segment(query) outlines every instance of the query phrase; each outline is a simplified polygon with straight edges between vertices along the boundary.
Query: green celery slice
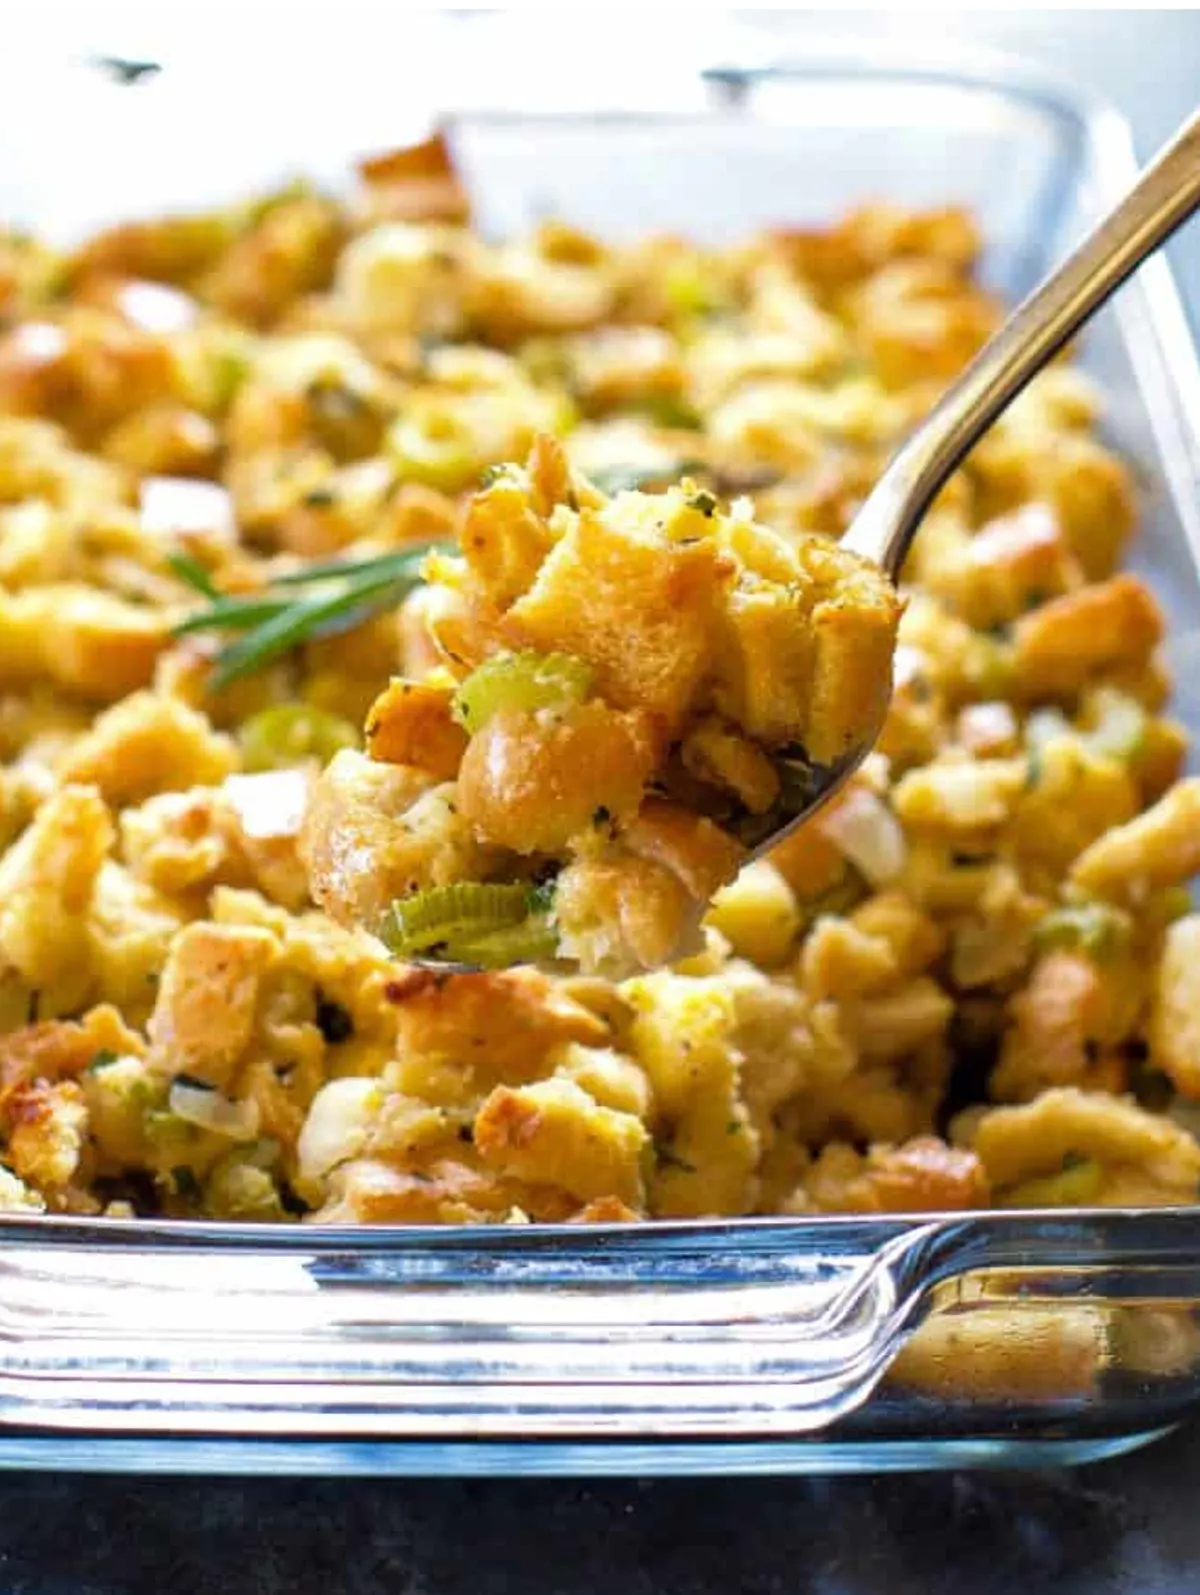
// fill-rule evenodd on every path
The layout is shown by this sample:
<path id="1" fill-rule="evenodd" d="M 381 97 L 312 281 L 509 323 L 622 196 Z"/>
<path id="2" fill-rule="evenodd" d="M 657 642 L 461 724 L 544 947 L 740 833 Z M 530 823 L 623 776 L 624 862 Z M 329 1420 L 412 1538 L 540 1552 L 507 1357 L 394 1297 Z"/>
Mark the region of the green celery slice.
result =
<path id="1" fill-rule="evenodd" d="M 593 671 L 584 661 L 566 654 L 541 654 L 534 652 L 498 654 L 485 661 L 462 682 L 456 693 L 452 711 L 455 719 L 471 735 L 478 733 L 498 713 L 504 710 L 536 711 L 547 708 L 562 708 L 585 700 L 592 687 Z"/>

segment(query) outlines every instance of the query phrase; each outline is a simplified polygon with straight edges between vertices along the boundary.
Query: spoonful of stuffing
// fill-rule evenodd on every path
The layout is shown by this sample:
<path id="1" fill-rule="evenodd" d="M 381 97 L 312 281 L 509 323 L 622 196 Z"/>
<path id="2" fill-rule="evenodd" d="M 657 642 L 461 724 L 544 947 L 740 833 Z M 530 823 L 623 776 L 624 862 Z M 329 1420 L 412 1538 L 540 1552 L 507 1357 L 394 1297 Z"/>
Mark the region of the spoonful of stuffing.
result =
<path id="1" fill-rule="evenodd" d="M 1200 118 L 1193 118 L 1140 177 L 1127 196 L 982 349 L 894 456 L 840 544 L 818 534 L 782 534 L 757 521 L 748 498 L 727 503 L 688 477 L 660 492 L 605 492 L 573 467 L 557 441 L 539 437 L 526 464 L 497 467 L 465 509 L 458 551 L 425 554 L 419 600 L 409 608 L 424 630 L 430 669 L 419 679 L 395 679 L 370 709 L 363 751 L 340 751 L 322 773 L 304 825 L 303 847 L 315 899 L 336 918 L 372 929 L 399 958 L 458 970 L 543 961 L 616 977 L 673 960 L 693 946 L 708 902 L 746 864 L 777 844 L 834 796 L 874 748 L 888 709 L 902 599 L 897 584 L 914 536 L 935 496 L 990 424 L 1138 265 L 1200 207 Z"/>

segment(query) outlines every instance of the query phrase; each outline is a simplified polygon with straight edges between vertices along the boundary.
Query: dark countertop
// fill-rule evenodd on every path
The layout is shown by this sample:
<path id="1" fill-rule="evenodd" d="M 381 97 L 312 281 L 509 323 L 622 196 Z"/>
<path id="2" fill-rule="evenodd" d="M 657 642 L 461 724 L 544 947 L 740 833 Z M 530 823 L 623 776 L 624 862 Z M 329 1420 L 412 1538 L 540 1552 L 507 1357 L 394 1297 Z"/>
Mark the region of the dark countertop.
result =
<path id="1" fill-rule="evenodd" d="M 7 1595 L 275 1595 L 607 1595 L 960 1595 L 1192 1595 L 1200 1588 L 1200 1518 L 1186 1481 L 1200 1479 L 1200 1427 L 1172 1436 L 1130 1457 L 1065 1472 L 898 1475 L 870 1478 L 676 1481 L 333 1481 L 150 1479 L 13 1476 L 0 1480 L 0 1589 Z"/>
<path id="2" fill-rule="evenodd" d="M 0 1595 L 298 1595 L 313 1589 L 335 1595 L 685 1595 L 712 1590 L 727 1595 L 962 1595 L 1195 1595 L 1200 1589 L 1200 1426 L 1122 1459 L 1068 1472 L 719 1481 L 477 1482 L 158 1479 L 0 1474 Z M 936 29 L 1040 58 L 1115 98 L 1133 119 L 1142 153 L 1149 153 L 1197 99 L 1200 13 L 1141 11 L 940 12 Z M 912 31 L 911 13 L 775 13 L 763 21 L 775 34 L 789 25 L 836 33 Z M 1200 323 L 1196 224 L 1172 249 L 1195 323 Z"/>

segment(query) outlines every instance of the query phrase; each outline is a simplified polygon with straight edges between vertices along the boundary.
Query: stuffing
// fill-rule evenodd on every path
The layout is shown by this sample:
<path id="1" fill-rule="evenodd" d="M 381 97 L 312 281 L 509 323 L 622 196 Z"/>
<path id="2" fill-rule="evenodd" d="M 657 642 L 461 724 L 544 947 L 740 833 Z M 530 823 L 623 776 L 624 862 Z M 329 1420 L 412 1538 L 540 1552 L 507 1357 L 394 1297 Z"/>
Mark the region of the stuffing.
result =
<path id="1" fill-rule="evenodd" d="M 669 235 L 610 242 L 556 220 L 501 240 L 476 230 L 443 138 L 366 161 L 355 194 L 337 199 L 299 183 L 246 204 L 111 228 L 67 255 L 15 235 L 0 244 L 0 1210 L 243 1222 L 624 1224 L 645 1219 L 1195 1202 L 1200 1155 L 1184 1122 L 1200 1087 L 1197 918 L 1186 895 L 1200 864 L 1200 817 L 1184 727 L 1171 717 L 1158 597 L 1119 565 L 1138 520 L 1133 470 L 1098 438 L 1102 398 L 1066 360 L 1053 363 L 1006 412 L 931 504 L 897 589 L 839 543 L 888 460 L 999 317 L 976 274 L 981 238 L 966 212 L 869 205 L 831 226 L 778 229 L 715 247 Z M 752 851 L 793 782 L 874 740 L 876 748 L 829 804 L 764 857 Z M 1023 1308 L 1063 1377 L 1086 1386 L 1107 1343 L 1089 1319 L 1056 1340 Z M 1050 1388 L 1033 1359 L 989 1359 L 967 1336 L 988 1388 Z M 962 1349 L 945 1337 L 898 1374 L 921 1389 L 961 1388 L 938 1362 Z"/>
<path id="2" fill-rule="evenodd" d="M 38 809 L 29 826 L 0 859 L 0 966 L 15 971 L 30 990 L 43 992 L 42 1012 L 69 1012 L 86 992 L 90 981 L 87 915 L 98 877 L 114 842 L 113 824 L 99 794 L 93 787 L 64 785 Z"/>
<path id="3" fill-rule="evenodd" d="M 1143 902 L 1150 891 L 1187 880 L 1200 865 L 1200 779 L 1182 780 L 1142 814 L 1100 836 L 1075 859 L 1070 872 L 1070 882 L 1078 891 L 1132 904 Z"/>
<path id="4" fill-rule="evenodd" d="M 432 776 L 415 768 L 376 762 L 350 749 L 339 753 L 320 776 L 301 831 L 300 851 L 308 870 L 313 896 L 336 920 L 376 925 L 392 899 L 423 887 L 463 878 L 476 878 L 487 872 L 488 855 L 461 814 L 452 805 L 453 786 L 438 786 Z"/>
<path id="5" fill-rule="evenodd" d="M 896 1147 L 873 1146 L 865 1156 L 848 1146 L 833 1143 L 824 1149 L 806 1174 L 796 1209 L 829 1212 L 913 1212 L 977 1208 L 986 1205 L 989 1193 L 986 1173 L 976 1153 L 951 1147 L 936 1137 L 923 1135 Z"/>
<path id="6" fill-rule="evenodd" d="M 173 941 L 147 1028 L 153 1059 L 165 1072 L 194 1076 L 217 1089 L 227 1087 L 253 1035 L 264 977 L 278 960 L 280 949 L 276 939 L 264 929 L 195 923 L 184 928 Z"/>
<path id="7" fill-rule="evenodd" d="M 216 786 L 238 766 L 238 754 L 230 737 L 213 730 L 206 718 L 177 699 L 148 692 L 132 694 L 98 717 L 90 731 L 74 744 L 57 770 L 63 780 L 95 785 L 110 805 L 117 807 L 139 802 L 159 792 L 184 790 L 194 786 Z"/>
<path id="8" fill-rule="evenodd" d="M 1127 1098 L 1070 1087 L 1057 1087 L 1043 1092 L 1035 1101 L 1022 1106 L 993 1108 L 980 1115 L 971 1129 L 968 1142 L 977 1155 L 995 1192 L 1003 1198 L 1006 1192 L 1018 1191 L 1033 1178 L 1062 1173 L 1074 1160 L 1089 1160 L 1099 1165 L 1104 1177 L 1085 1201 L 1105 1202 L 1106 1196 L 1116 1195 L 1115 1205 L 1123 1205 L 1127 1188 L 1116 1182 L 1125 1170 L 1139 1175 L 1145 1183 L 1137 1201 L 1148 1201 L 1150 1191 L 1157 1191 L 1159 1203 L 1194 1201 L 1200 1174 L 1200 1147 L 1192 1136 L 1165 1117 L 1143 1110 Z"/>
<path id="9" fill-rule="evenodd" d="M 1170 1079 L 1180 1093 L 1190 1098 L 1200 1097 L 1200 984 L 1197 980 L 1200 954 L 1200 915 L 1189 914 L 1169 926 L 1166 933 L 1161 960 L 1156 972 L 1147 1035 L 1152 1060 Z"/>
<path id="10" fill-rule="evenodd" d="M 582 1203 L 611 1195 L 635 1210 L 644 1203 L 642 1171 L 643 1152 L 650 1146 L 647 1131 L 639 1118 L 598 1104 L 579 1084 L 558 1078 L 520 1087 L 499 1086 L 490 1093 L 474 1120 L 474 1143 L 484 1164 L 504 1177 L 560 1188 Z"/>

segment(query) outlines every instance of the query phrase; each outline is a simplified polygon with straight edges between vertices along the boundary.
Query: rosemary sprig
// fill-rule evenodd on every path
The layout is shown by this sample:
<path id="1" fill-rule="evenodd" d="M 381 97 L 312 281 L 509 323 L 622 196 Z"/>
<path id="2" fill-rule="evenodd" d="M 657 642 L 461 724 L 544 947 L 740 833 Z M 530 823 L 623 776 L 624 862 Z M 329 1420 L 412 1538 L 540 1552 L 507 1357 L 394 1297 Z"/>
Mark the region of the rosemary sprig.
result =
<path id="1" fill-rule="evenodd" d="M 703 461 L 682 459 L 675 461 L 643 466 L 619 464 L 597 468 L 587 473 L 590 481 L 603 492 L 612 495 L 626 491 L 640 491 L 646 488 L 658 488 L 676 481 L 682 476 L 702 472 L 705 468 Z"/>
<path id="2" fill-rule="evenodd" d="M 207 631 L 238 633 L 221 647 L 216 657 L 212 684 L 216 690 L 257 671 L 276 658 L 311 641 L 341 634 L 375 615 L 396 607 L 421 580 L 421 564 L 433 545 L 422 545 L 369 559 L 313 564 L 279 577 L 268 591 L 244 596 L 218 594 L 205 570 L 185 555 L 171 556 L 170 565 L 179 577 L 208 600 L 207 606 L 175 626 L 174 635 L 181 636 Z"/>
<path id="3" fill-rule="evenodd" d="M 175 550 L 167 555 L 167 564 L 176 576 L 187 585 L 204 596 L 214 599 L 220 596 L 206 567 L 196 558 L 180 550 Z"/>

